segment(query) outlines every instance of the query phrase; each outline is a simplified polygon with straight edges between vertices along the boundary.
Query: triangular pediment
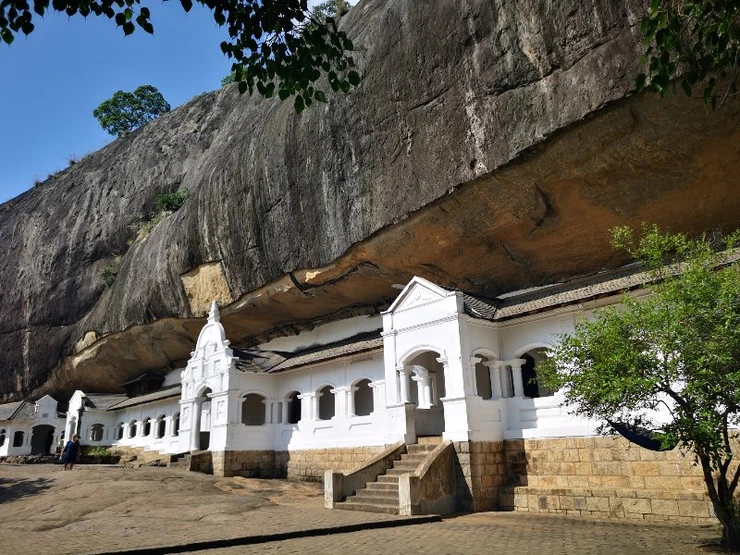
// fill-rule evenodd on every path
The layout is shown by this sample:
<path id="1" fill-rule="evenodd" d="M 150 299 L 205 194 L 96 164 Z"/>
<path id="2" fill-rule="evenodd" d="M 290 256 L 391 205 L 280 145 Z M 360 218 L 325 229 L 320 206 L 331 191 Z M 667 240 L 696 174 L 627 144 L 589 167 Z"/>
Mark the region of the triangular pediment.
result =
<path id="1" fill-rule="evenodd" d="M 447 290 L 421 277 L 415 276 L 406 286 L 386 312 L 390 313 L 429 303 L 446 297 L 454 293 Z"/>

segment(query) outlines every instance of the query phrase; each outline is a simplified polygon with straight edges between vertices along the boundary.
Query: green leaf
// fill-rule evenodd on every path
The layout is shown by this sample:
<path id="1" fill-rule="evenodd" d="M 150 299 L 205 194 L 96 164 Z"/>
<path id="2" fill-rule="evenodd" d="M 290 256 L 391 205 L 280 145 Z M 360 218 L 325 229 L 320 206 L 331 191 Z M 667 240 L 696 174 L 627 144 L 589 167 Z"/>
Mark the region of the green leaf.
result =
<path id="1" fill-rule="evenodd" d="M 320 90 L 317 90 L 314 95 L 314 97 L 317 101 L 326 103 L 327 101 L 326 96 L 324 92 Z"/>
<path id="2" fill-rule="evenodd" d="M 123 31 L 126 36 L 130 35 L 135 31 L 135 27 L 133 23 L 127 21 L 122 25 Z"/>
<path id="3" fill-rule="evenodd" d="M 355 71 L 351 71 L 348 73 L 348 77 L 349 83 L 353 86 L 358 86 L 360 82 L 360 75 Z"/>
<path id="4" fill-rule="evenodd" d="M 192 0 L 180 0 L 182 6 L 185 11 L 185 12 L 189 12 L 192 8 Z"/>
<path id="5" fill-rule="evenodd" d="M 298 114 L 302 113 L 305 107 L 304 100 L 302 96 L 299 95 L 295 97 L 294 105 L 295 110 Z"/>

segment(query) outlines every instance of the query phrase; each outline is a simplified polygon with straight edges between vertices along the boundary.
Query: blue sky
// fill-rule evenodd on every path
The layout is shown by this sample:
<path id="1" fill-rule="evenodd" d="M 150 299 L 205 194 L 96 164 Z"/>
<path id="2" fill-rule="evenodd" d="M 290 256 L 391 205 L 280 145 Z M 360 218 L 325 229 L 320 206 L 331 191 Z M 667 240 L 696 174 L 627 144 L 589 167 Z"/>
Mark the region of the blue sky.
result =
<path id="1" fill-rule="evenodd" d="M 118 90 L 133 90 L 141 84 L 150 84 L 158 88 L 174 109 L 198 94 L 219 88 L 221 78 L 229 73 L 231 64 L 222 54 L 218 44 L 227 37 L 226 31 L 215 24 L 209 11 L 197 4 L 187 15 L 177 2 L 149 2 L 156 34 L 152 37 L 139 29 L 127 38 L 114 23 L 104 18 L 69 18 L 65 15 L 51 14 L 37 21 L 36 29 L 29 37 L 19 36 L 10 47 L 0 42 L 0 108 L 2 114 L 0 140 L 0 204 L 32 187 L 35 179 L 43 180 L 51 173 L 66 167 L 70 156 L 80 157 L 109 143 L 113 138 L 104 132 L 92 115 L 92 110 Z"/>

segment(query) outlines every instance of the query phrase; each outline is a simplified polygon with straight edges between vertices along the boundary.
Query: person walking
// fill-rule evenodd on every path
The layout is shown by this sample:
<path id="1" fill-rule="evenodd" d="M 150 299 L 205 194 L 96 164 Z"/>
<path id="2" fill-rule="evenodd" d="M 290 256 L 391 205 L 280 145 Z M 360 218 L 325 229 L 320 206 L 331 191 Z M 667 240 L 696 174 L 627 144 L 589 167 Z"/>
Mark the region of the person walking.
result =
<path id="1" fill-rule="evenodd" d="M 76 433 L 67 443 L 63 450 L 61 459 L 64 464 L 63 471 L 72 470 L 76 461 L 80 454 L 81 448 L 79 440 L 79 437 Z"/>

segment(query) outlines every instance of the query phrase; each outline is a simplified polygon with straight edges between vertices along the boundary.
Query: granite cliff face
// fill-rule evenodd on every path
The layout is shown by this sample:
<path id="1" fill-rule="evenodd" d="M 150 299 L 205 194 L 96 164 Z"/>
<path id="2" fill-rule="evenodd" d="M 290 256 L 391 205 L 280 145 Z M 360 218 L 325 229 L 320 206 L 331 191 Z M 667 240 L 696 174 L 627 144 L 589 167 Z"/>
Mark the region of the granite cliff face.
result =
<path id="1" fill-rule="evenodd" d="M 512 289 L 550 282 L 623 262 L 607 247 L 610 226 L 648 221 L 688 231 L 740 225 L 738 102 L 728 103 L 712 114 L 699 102 L 681 98 L 630 97 L 640 51 L 638 27 L 643 4 L 637 0 L 500 1 L 368 0 L 360 2 L 342 22 L 355 44 L 364 79 L 359 89 L 296 116 L 290 104 L 239 96 L 233 87 L 205 94 L 142 129 L 116 141 L 0 208 L 0 400 L 76 389 L 109 390 L 142 370 L 172 367 L 188 357 L 211 299 L 224 304 L 223 320 L 233 344 L 249 344 L 260 338 L 310 325 L 308 321 L 376 310 L 398 292 L 391 287 L 417 273 L 445 285 L 491 295 Z M 158 225 L 148 237 L 136 240 L 135 225 L 152 213 L 154 196 L 182 188 L 192 193 L 182 208 Z M 99 275 L 107 265 L 119 268 L 113 287 L 105 289 Z"/>

